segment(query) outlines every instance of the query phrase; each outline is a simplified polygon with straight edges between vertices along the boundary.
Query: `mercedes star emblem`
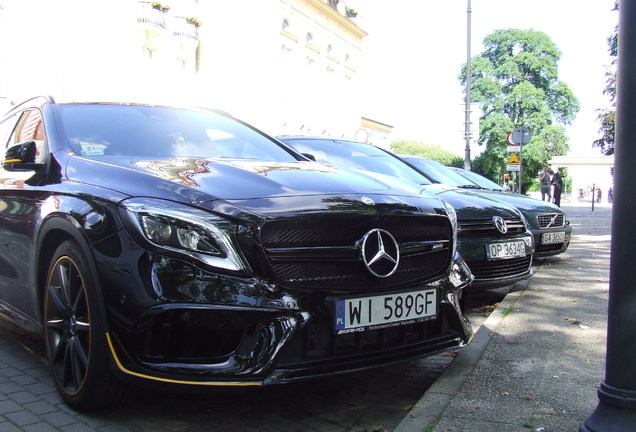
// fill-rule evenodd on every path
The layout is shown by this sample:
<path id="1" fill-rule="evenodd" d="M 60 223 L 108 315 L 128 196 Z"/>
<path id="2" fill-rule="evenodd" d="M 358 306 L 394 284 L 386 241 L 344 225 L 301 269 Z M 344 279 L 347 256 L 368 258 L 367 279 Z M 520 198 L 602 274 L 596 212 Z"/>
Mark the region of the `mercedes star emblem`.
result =
<path id="1" fill-rule="evenodd" d="M 392 275 L 397 269 L 400 260 L 399 247 L 397 242 L 393 236 L 387 231 L 382 229 L 374 229 L 366 233 L 363 238 L 361 247 L 362 259 L 370 273 L 377 277 L 384 278 Z"/>

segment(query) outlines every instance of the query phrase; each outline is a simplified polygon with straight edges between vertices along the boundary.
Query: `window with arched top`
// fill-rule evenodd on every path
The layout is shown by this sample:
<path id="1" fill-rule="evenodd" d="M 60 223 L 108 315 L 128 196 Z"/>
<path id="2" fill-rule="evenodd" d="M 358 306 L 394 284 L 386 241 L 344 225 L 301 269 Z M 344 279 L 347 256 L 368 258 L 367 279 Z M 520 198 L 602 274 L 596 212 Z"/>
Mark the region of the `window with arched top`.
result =
<path id="1" fill-rule="evenodd" d="M 311 43 L 312 42 L 314 38 L 312 33 L 310 32 L 308 32 L 306 36 L 306 41 L 307 43 Z"/>
<path id="2" fill-rule="evenodd" d="M 327 48 L 326 52 L 327 50 L 327 54 L 328 54 L 332 53 L 333 49 L 333 48 L 332 44 L 328 44 Z"/>
<path id="3" fill-rule="evenodd" d="M 152 60 L 154 55 L 154 50 L 152 46 L 148 44 L 145 44 L 143 47 L 143 57 L 147 60 Z"/>
<path id="4" fill-rule="evenodd" d="M 292 52 L 292 48 L 284 44 L 282 44 L 281 47 L 281 52 L 284 57 L 290 56 Z"/>
<path id="5" fill-rule="evenodd" d="M 288 30 L 290 26 L 288 19 L 283 19 L 281 27 L 282 30 Z"/>

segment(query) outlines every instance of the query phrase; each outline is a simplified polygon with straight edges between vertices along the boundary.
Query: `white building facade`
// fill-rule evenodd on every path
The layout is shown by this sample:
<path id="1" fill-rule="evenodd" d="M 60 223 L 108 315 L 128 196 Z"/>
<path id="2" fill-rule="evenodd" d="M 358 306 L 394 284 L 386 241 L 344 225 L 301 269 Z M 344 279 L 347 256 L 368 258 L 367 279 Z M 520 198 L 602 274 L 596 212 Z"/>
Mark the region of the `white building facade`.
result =
<path id="1" fill-rule="evenodd" d="M 63 99 L 117 100 L 183 104 L 222 109 L 272 134 L 323 135 L 346 138 L 373 137 L 385 142 L 391 128 L 372 129 L 378 122 L 365 120 L 357 76 L 366 33 L 361 27 L 357 13 L 342 0 L 111 0 L 107 2 L 92 0 L 0 0 L 0 104 L 44 94 Z"/>

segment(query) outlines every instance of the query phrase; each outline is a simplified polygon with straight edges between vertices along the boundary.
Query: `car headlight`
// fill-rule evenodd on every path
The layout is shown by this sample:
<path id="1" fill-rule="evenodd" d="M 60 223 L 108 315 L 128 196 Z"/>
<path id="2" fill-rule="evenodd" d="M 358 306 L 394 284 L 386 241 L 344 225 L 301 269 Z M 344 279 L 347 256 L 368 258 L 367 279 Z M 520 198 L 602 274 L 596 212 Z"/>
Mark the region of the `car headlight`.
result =
<path id="1" fill-rule="evenodd" d="M 249 267 L 239 252 L 233 240 L 236 227 L 234 223 L 215 215 L 197 208 L 163 200 L 132 198 L 122 202 L 121 207 L 124 213 L 124 220 L 132 222 L 132 230 L 158 252 L 185 258 L 193 259 L 207 265 L 224 270 L 240 272 L 248 271 Z"/>
<path id="2" fill-rule="evenodd" d="M 454 255 L 456 250 L 457 240 L 458 228 L 457 215 L 455 209 L 447 202 L 443 199 L 440 199 L 444 206 L 451 223 L 453 232 L 453 236 L 452 243 L 453 243 L 452 250 L 452 254 Z"/>

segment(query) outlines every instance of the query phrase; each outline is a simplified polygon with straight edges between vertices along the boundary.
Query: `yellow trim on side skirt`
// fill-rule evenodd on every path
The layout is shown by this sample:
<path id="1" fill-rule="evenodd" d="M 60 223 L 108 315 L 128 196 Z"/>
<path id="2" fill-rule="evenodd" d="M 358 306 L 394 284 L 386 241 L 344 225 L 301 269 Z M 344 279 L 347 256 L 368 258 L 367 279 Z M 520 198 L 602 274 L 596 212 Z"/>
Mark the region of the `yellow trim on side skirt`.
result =
<path id="1" fill-rule="evenodd" d="M 155 381 L 177 384 L 208 386 L 262 386 L 263 382 L 216 382 L 210 381 L 206 382 L 192 381 L 186 381 L 169 379 L 150 376 L 131 371 L 125 368 L 120 361 L 116 353 L 109 333 L 106 333 L 107 341 L 116 364 L 120 371 L 129 375 Z"/>

